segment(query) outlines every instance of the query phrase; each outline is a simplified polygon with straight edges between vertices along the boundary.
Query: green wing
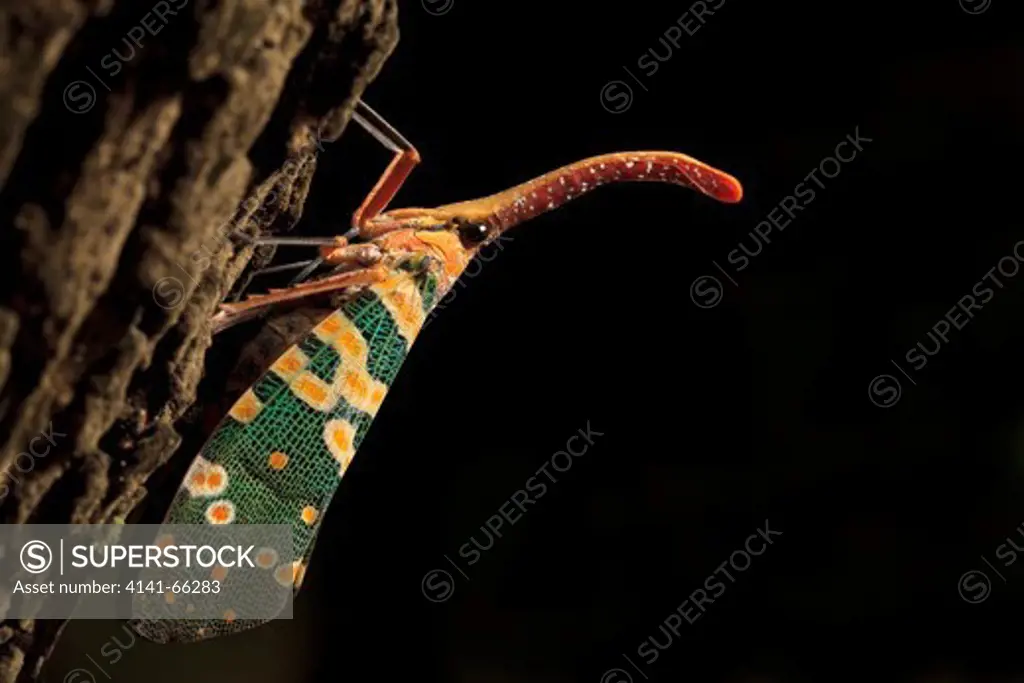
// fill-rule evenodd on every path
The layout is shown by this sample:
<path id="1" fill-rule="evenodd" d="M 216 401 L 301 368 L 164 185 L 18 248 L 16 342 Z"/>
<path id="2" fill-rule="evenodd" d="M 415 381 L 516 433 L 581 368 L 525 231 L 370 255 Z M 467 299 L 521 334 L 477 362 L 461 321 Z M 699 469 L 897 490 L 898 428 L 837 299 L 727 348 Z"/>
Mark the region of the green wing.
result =
<path id="1" fill-rule="evenodd" d="M 288 524 L 293 530 L 294 563 L 265 556 L 260 564 L 282 585 L 292 585 L 298 591 L 324 516 L 344 472 L 366 434 L 415 337 L 436 298 L 437 279 L 428 269 L 417 272 L 395 271 L 386 284 L 372 286 L 324 320 L 299 343 L 289 348 L 232 407 L 195 459 L 165 519 L 165 524 Z M 177 619 L 145 619 L 131 622 L 142 636 L 161 643 L 195 641 L 250 628 L 266 621 L 229 610 L 221 620 Z"/>

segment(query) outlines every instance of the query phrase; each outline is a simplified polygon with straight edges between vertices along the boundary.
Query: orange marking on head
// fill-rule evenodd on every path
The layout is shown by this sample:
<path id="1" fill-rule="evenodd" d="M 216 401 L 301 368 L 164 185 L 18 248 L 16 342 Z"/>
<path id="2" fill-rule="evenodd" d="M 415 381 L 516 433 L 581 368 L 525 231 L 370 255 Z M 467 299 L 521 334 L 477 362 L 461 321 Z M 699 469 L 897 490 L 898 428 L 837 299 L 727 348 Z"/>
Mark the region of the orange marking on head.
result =
<path id="1" fill-rule="evenodd" d="M 419 231 L 415 233 L 417 239 L 431 246 L 441 254 L 445 269 L 449 277 L 456 278 L 462 273 L 468 263 L 468 256 L 458 237 L 449 232 L 433 231 Z"/>
<path id="2" fill-rule="evenodd" d="M 213 580 L 222 581 L 225 579 L 228 571 L 226 567 L 218 565 L 213 568 L 211 572 L 211 577 Z"/>
<path id="3" fill-rule="evenodd" d="M 276 451 L 269 456 L 268 462 L 270 467 L 275 470 L 282 470 L 287 464 L 288 460 L 288 456 L 282 452 Z"/>
<path id="4" fill-rule="evenodd" d="M 311 506 L 307 506 L 303 508 L 301 513 L 301 517 L 304 523 L 308 525 L 312 525 L 316 521 L 317 517 L 317 511 L 315 507 Z"/>

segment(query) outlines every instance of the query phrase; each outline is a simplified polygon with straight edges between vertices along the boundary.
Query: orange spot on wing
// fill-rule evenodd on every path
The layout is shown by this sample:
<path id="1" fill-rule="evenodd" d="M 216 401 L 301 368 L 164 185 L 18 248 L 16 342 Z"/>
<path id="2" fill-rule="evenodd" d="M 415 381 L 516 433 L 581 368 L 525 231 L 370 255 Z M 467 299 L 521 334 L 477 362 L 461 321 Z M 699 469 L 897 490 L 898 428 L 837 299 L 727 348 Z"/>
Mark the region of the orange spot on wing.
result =
<path id="1" fill-rule="evenodd" d="M 331 315 L 324 320 L 318 325 L 317 330 L 327 335 L 332 335 L 337 333 L 341 328 L 341 324 L 335 315 Z"/>
<path id="2" fill-rule="evenodd" d="M 398 315 L 401 319 L 401 323 L 410 326 L 419 326 L 421 322 L 420 318 L 422 311 L 419 305 L 411 294 L 403 289 L 398 289 L 390 293 L 389 297 L 392 304 L 397 310 Z"/>
<path id="3" fill-rule="evenodd" d="M 302 378 L 293 385 L 295 391 L 312 402 L 320 403 L 326 400 L 327 396 L 327 390 L 306 378 Z"/>
<path id="4" fill-rule="evenodd" d="M 222 581 L 226 578 L 227 572 L 228 571 L 226 567 L 217 565 L 213 568 L 211 572 L 211 577 L 213 580 Z"/>
<path id="5" fill-rule="evenodd" d="M 345 387 L 357 397 L 362 397 L 368 392 L 368 385 L 365 379 L 355 372 L 350 372 L 345 379 Z"/>
<path id="6" fill-rule="evenodd" d="M 231 416 L 237 420 L 245 423 L 249 422 L 257 416 L 262 406 L 250 389 L 235 403 L 230 412 Z"/>
<path id="7" fill-rule="evenodd" d="M 287 464 L 288 460 L 288 456 L 282 452 L 276 451 L 269 456 L 268 463 L 271 468 L 275 470 L 282 470 Z"/>
<path id="8" fill-rule="evenodd" d="M 293 585 L 298 586 L 301 582 L 304 576 L 305 571 L 305 567 L 300 561 L 296 561 L 288 565 L 281 565 L 274 572 L 275 578 L 281 585 Z"/>
<path id="9" fill-rule="evenodd" d="M 349 355 L 354 356 L 358 355 L 362 350 L 362 343 L 358 336 L 353 331 L 346 331 L 339 336 L 338 343 Z"/>
<path id="10" fill-rule="evenodd" d="M 277 559 L 276 553 L 272 549 L 267 549 L 257 554 L 255 562 L 257 566 L 266 569 L 273 565 Z"/>
<path id="11" fill-rule="evenodd" d="M 335 443 L 342 451 L 348 451 L 351 447 L 351 441 L 348 435 L 341 428 L 333 431 L 332 437 Z"/>
<path id="12" fill-rule="evenodd" d="M 220 522 L 226 521 L 230 516 L 230 511 L 227 505 L 218 505 L 213 508 L 211 512 L 211 516 L 215 521 Z"/>
<path id="13" fill-rule="evenodd" d="M 199 487 L 203 487 L 206 483 L 206 477 L 205 473 L 201 472 L 195 472 L 192 477 L 192 482 L 194 486 Z"/>
<path id="14" fill-rule="evenodd" d="M 165 594 L 165 601 L 169 604 L 173 604 L 175 601 L 175 596 L 173 592 L 169 591 L 168 590 Z"/>
<path id="15" fill-rule="evenodd" d="M 316 521 L 317 517 L 317 511 L 315 507 L 311 506 L 306 506 L 301 513 L 301 517 L 304 523 L 308 525 L 312 525 Z"/>
<path id="16" fill-rule="evenodd" d="M 238 414 L 242 416 L 246 419 L 250 419 L 256 415 L 256 411 L 253 407 L 248 405 L 239 406 L 238 410 Z"/>
<path id="17" fill-rule="evenodd" d="M 218 472 L 212 472 L 207 478 L 206 482 L 209 487 L 214 488 L 218 487 L 222 482 L 222 475 Z"/>
<path id="18" fill-rule="evenodd" d="M 237 617 L 235 610 L 229 609 L 224 612 L 224 620 L 228 623 L 233 622 Z"/>
<path id="19" fill-rule="evenodd" d="M 298 348 L 293 346 L 283 355 L 277 359 L 271 367 L 271 370 L 288 382 L 305 366 L 309 359 Z"/>

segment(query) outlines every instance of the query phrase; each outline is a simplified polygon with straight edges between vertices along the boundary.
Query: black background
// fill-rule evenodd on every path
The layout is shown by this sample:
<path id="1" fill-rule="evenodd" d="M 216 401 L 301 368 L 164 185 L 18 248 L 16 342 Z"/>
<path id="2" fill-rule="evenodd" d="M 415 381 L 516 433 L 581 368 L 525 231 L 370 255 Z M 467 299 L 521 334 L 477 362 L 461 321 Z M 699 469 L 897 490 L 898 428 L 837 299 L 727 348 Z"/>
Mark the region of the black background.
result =
<path id="1" fill-rule="evenodd" d="M 173 648 L 132 641 L 117 622 L 74 622 L 47 670 L 54 682 L 76 667 L 119 680 L 272 681 L 369 680 L 628 683 L 604 672 L 623 667 L 633 679 L 753 682 L 880 679 L 899 681 L 1008 680 L 1020 671 L 1018 619 L 1024 600 L 1024 560 L 1003 568 L 994 551 L 1023 524 L 1024 402 L 1020 390 L 1024 273 L 1006 279 L 989 302 L 918 372 L 903 357 L 965 295 L 1024 237 L 1020 206 L 1024 57 L 1010 0 L 971 16 L 954 0 L 916 3 L 728 1 L 650 77 L 636 66 L 690 3 L 511 2 L 457 0 L 446 14 L 434 17 L 418 1 L 401 4 L 401 43 L 365 98 L 419 148 L 424 160 L 394 205 L 431 206 L 489 194 L 587 155 L 633 149 L 680 150 L 737 176 L 746 188 L 743 203 L 729 207 L 677 187 L 642 184 L 609 187 L 519 228 L 498 258 L 486 263 L 424 331 L 333 503 L 292 619 L 226 639 Z M 325 152 L 304 230 L 338 232 L 389 158 L 354 126 Z M 871 141 L 816 197 L 730 284 L 715 268 L 777 204 L 856 128 Z M 783 534 L 650 666 L 635 652 L 671 612 L 766 521 Z M 604 436 L 470 568 L 457 551 L 587 421 Z M 452 572 L 455 592 L 443 604 L 425 600 L 420 582 L 434 568 Z M 974 568 L 989 573 L 992 592 L 978 605 L 960 598 L 958 580 Z M 724 296 L 712 309 L 693 305 L 690 284 L 704 274 L 722 279 Z M 883 373 L 901 381 L 901 398 L 885 409 L 869 401 L 868 383 Z M 634 96 L 626 112 L 606 111 L 601 90 L 614 79 L 630 84 Z"/>

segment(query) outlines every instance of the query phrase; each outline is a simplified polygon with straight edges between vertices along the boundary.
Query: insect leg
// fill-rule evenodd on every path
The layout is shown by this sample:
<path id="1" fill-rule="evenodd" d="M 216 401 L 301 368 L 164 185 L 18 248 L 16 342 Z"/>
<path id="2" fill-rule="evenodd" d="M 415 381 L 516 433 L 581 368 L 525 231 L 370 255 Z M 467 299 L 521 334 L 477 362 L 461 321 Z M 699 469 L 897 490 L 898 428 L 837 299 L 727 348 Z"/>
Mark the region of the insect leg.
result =
<path id="1" fill-rule="evenodd" d="M 321 262 L 321 259 L 309 259 L 311 260 L 300 261 L 272 266 L 253 271 L 251 277 L 305 268 L 311 264 Z"/>
<path id="2" fill-rule="evenodd" d="M 270 236 L 256 238 L 253 242 L 259 245 L 297 246 L 315 246 L 321 248 L 321 256 L 315 259 L 266 268 L 252 273 L 250 277 L 261 274 L 301 268 L 302 269 L 288 284 L 294 285 L 304 281 L 321 265 L 325 262 L 324 252 L 328 249 L 344 247 L 348 241 L 342 237 L 318 237 Z"/>
<path id="3" fill-rule="evenodd" d="M 240 322 L 256 317 L 275 305 L 285 302 L 300 300 L 314 295 L 329 293 L 351 287 L 368 285 L 383 281 L 387 278 L 387 269 L 380 264 L 330 276 L 318 280 L 297 284 L 286 289 L 272 290 L 267 294 L 250 296 L 245 301 L 221 305 L 221 309 L 213 318 L 213 332 L 217 333 Z"/>
<path id="4" fill-rule="evenodd" d="M 267 267 L 250 272 L 245 277 L 243 285 L 233 297 L 231 301 L 239 301 L 247 290 L 255 277 L 265 275 L 292 270 L 303 269 L 301 273 L 292 280 L 293 283 L 303 281 L 323 262 L 322 258 L 313 259 Z"/>
<path id="5" fill-rule="evenodd" d="M 306 262 L 277 267 L 283 270 L 290 266 L 305 265 L 304 269 L 288 283 L 291 287 L 305 281 L 319 267 L 324 264 L 337 266 L 329 274 L 334 274 L 374 265 L 382 259 L 382 253 L 380 248 L 373 244 L 368 243 L 338 246 L 338 242 L 333 246 L 321 246 L 320 251 L 320 257 Z"/>
<path id="6" fill-rule="evenodd" d="M 309 261 L 305 268 L 293 278 L 289 283 L 289 285 L 295 285 L 304 281 L 322 264 L 324 260 L 321 256 L 317 258 Z"/>
<path id="7" fill-rule="evenodd" d="M 347 268 L 370 265 L 380 259 L 366 259 L 363 251 L 345 252 L 348 239 L 358 236 L 362 225 L 382 212 L 402 186 L 414 167 L 420 162 L 420 155 L 413 145 L 381 116 L 364 102 L 358 100 L 352 118 L 383 145 L 396 155 L 360 206 L 353 215 L 352 228 L 342 237 L 284 237 L 272 236 L 256 238 L 253 242 L 262 245 L 301 246 L 320 246 L 319 258 L 297 264 L 287 264 L 258 271 L 252 275 L 298 268 L 303 268 L 288 284 L 292 287 L 296 287 L 305 281 L 324 263 Z"/>
<path id="8" fill-rule="evenodd" d="M 357 104 L 352 118 L 387 148 L 395 153 L 395 156 L 374 187 L 353 215 L 352 223 L 353 227 L 349 234 L 356 234 L 366 221 L 380 214 L 387 206 L 402 186 L 414 167 L 421 162 L 420 155 L 413 145 L 407 140 L 382 117 L 361 100 Z"/>
<path id="9" fill-rule="evenodd" d="M 255 238 L 252 242 L 258 245 L 299 246 L 344 246 L 346 242 L 345 238 L 335 237 L 323 237 L 285 236 L 281 237 L 277 236 L 269 236 Z"/>

